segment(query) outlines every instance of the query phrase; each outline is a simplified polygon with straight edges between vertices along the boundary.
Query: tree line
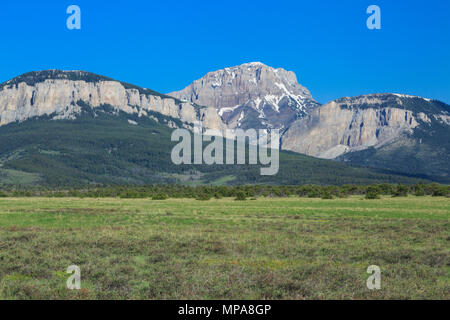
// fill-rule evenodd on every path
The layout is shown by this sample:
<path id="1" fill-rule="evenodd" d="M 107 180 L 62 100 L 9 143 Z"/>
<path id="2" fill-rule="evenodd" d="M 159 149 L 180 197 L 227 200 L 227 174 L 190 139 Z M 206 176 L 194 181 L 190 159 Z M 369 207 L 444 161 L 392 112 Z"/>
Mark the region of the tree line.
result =
<path id="1" fill-rule="evenodd" d="M 429 184 L 419 183 L 411 185 L 383 183 L 385 184 L 360 185 L 352 184 L 337 186 L 308 185 L 298 186 L 256 185 L 230 186 L 196 186 L 176 185 L 118 186 L 89 187 L 83 188 L 59 189 L 44 188 L 24 189 L 13 187 L 0 189 L 0 197 L 65 197 L 88 198 L 147 198 L 155 200 L 164 200 L 170 198 L 190 198 L 200 200 L 218 199 L 228 197 L 232 197 L 238 200 L 245 200 L 249 198 L 264 197 L 286 197 L 293 196 L 324 199 L 343 198 L 353 195 L 361 195 L 368 199 L 376 199 L 382 196 L 405 197 L 409 195 L 420 196 L 439 196 L 450 197 L 450 186 L 433 183 Z"/>

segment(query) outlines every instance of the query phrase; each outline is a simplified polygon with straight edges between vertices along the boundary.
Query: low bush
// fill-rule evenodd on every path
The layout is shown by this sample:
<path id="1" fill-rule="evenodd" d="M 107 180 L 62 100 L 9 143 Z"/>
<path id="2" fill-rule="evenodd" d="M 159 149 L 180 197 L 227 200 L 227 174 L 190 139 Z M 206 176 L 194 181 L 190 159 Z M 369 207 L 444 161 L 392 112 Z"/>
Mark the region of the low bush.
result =
<path id="1" fill-rule="evenodd" d="M 246 194 L 242 191 L 238 191 L 240 192 L 237 192 L 235 200 L 242 201 L 246 200 Z"/>
<path id="2" fill-rule="evenodd" d="M 164 200 L 168 199 L 168 195 L 164 193 L 158 193 L 156 194 L 155 194 L 152 196 L 152 200 Z"/>

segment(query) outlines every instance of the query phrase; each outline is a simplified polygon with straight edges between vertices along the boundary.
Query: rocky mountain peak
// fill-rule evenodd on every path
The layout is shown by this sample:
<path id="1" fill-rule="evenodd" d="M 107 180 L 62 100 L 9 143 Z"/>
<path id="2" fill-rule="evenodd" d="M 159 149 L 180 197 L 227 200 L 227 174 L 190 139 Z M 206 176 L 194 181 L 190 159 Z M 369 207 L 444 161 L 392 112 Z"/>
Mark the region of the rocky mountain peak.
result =
<path id="1" fill-rule="evenodd" d="M 370 148 L 381 149 L 389 145 L 395 144 L 399 146 L 407 142 L 411 145 L 416 143 L 412 136 L 421 132 L 425 136 L 418 140 L 420 145 L 427 138 L 432 136 L 437 141 L 438 137 L 448 133 L 450 121 L 450 106 L 440 101 L 404 94 L 382 93 L 340 98 L 330 102 L 311 112 L 308 116 L 293 123 L 284 134 L 282 148 L 322 158 L 335 158 L 348 153 L 365 150 Z"/>
<path id="2" fill-rule="evenodd" d="M 169 95 L 185 101 L 216 108 L 223 119 L 233 127 L 250 127 L 285 128 L 293 121 L 307 114 L 310 109 L 314 108 L 319 105 L 312 97 L 308 89 L 299 84 L 295 73 L 281 68 L 276 69 L 259 62 L 251 62 L 240 65 L 210 72 L 181 91 L 169 93 Z"/>

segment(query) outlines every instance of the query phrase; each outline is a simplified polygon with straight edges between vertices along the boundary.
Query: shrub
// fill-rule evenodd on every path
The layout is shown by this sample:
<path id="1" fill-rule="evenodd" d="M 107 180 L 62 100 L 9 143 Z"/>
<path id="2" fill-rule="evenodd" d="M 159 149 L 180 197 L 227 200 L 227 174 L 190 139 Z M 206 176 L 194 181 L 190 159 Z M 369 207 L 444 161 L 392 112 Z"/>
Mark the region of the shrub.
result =
<path id="1" fill-rule="evenodd" d="M 322 194 L 321 198 L 324 199 L 333 199 L 333 197 L 329 191 L 328 190 L 324 190 L 322 193 Z"/>
<path id="2" fill-rule="evenodd" d="M 425 193 L 424 188 L 418 187 L 417 189 L 416 187 L 415 196 L 425 196 Z"/>
<path id="3" fill-rule="evenodd" d="M 387 195 L 392 194 L 395 187 L 394 185 L 388 184 L 381 184 L 377 186 L 378 192 L 380 194 Z"/>
<path id="4" fill-rule="evenodd" d="M 197 195 L 196 200 L 205 201 L 210 200 L 211 198 L 211 196 L 209 194 L 205 193 L 199 193 L 201 194 Z"/>
<path id="5" fill-rule="evenodd" d="M 236 193 L 236 197 L 235 200 L 242 201 L 246 200 L 246 194 L 242 191 L 240 191 Z"/>
<path id="6" fill-rule="evenodd" d="M 372 190 L 367 192 L 366 191 L 365 199 L 380 199 L 380 197 L 378 193 Z"/>
<path id="7" fill-rule="evenodd" d="M 445 187 L 444 186 L 440 186 L 440 187 L 434 189 L 432 193 L 432 196 L 446 196 L 448 193 Z"/>
<path id="8" fill-rule="evenodd" d="M 381 190 L 381 193 L 383 190 L 384 189 L 380 188 L 376 185 L 372 185 L 368 187 L 367 186 L 365 198 L 368 199 L 379 199 L 380 197 L 379 195 Z"/>
<path id="9" fill-rule="evenodd" d="M 319 198 L 320 196 L 320 192 L 317 191 L 317 190 L 313 190 L 309 192 L 307 196 L 309 197 L 307 198 Z"/>
<path id="10" fill-rule="evenodd" d="M 156 193 L 158 194 L 154 194 L 152 197 L 152 200 L 164 200 L 168 199 L 168 198 L 167 194 L 163 193 Z"/>
<path id="11" fill-rule="evenodd" d="M 408 193 L 409 189 L 407 186 L 399 184 L 394 191 L 393 194 L 394 197 L 406 197 Z"/>

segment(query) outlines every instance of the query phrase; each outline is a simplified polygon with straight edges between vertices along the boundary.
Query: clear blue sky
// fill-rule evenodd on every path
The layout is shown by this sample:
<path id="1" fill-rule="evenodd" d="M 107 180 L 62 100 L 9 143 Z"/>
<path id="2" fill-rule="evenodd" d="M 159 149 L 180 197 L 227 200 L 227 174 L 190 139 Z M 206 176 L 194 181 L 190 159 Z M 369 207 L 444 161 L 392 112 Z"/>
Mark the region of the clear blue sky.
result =
<path id="1" fill-rule="evenodd" d="M 339 97 L 379 92 L 394 92 L 425 96 L 450 103 L 450 1 L 446 0 L 303 0 L 278 1 L 252 0 L 201 1 L 193 0 L 138 1 L 134 0 L 121 1 L 77 0 L 31 1 L 3 1 L 0 5 L 0 83 L 27 71 L 49 69 L 79 69 L 98 73 L 165 93 L 183 88 L 209 71 L 252 61 L 259 61 L 274 67 L 281 67 L 296 72 L 300 83 L 308 87 L 316 99 L 322 103 Z M 66 8 L 72 4 L 79 5 L 82 11 L 82 28 L 79 32 L 66 29 Z M 382 15 L 382 29 L 370 31 L 366 26 L 366 8 L 372 4 L 380 5 Z"/>

